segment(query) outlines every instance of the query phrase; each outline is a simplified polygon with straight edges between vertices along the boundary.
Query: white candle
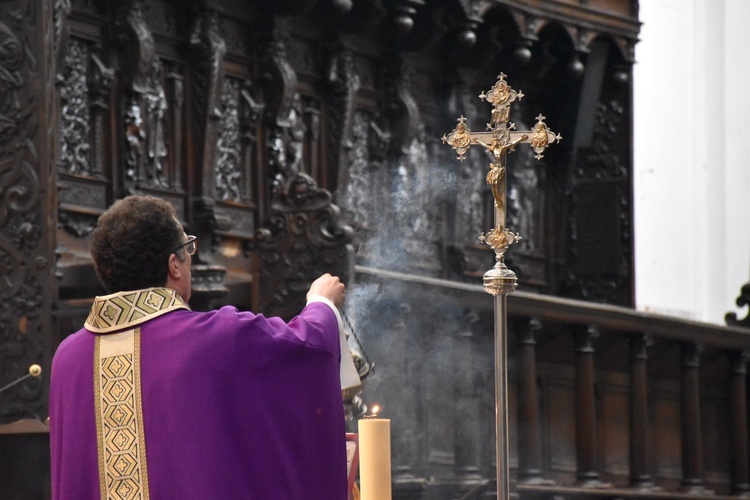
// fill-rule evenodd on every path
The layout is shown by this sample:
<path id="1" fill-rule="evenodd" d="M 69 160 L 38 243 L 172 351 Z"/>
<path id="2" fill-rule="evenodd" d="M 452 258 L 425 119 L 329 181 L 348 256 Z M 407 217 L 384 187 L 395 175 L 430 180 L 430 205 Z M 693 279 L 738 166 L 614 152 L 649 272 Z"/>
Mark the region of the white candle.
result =
<path id="1" fill-rule="evenodd" d="M 361 500 L 391 500 L 392 496 L 391 487 L 391 462 L 390 439 L 390 419 L 364 418 L 359 421 L 359 455 Z"/>

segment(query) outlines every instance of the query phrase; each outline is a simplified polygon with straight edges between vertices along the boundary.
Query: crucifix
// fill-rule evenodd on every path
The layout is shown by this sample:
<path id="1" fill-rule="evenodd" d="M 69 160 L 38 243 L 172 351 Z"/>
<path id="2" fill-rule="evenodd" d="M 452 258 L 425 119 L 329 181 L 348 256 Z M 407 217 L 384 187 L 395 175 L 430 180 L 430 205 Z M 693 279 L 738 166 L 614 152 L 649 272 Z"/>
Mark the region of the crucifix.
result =
<path id="1" fill-rule="evenodd" d="M 471 132 L 467 126 L 465 117 L 461 116 L 455 129 L 442 137 L 443 142 L 449 144 L 458 154 L 460 162 L 466 158 L 465 154 L 472 145 L 479 145 L 485 149 L 491 160 L 486 179 L 492 190 L 494 201 L 494 215 L 495 227 L 478 237 L 495 251 L 495 266 L 483 275 L 483 289 L 494 297 L 496 448 L 497 482 L 497 500 L 506 500 L 510 498 L 508 457 L 507 346 L 507 296 L 517 288 L 517 276 L 504 264 L 504 253 L 510 245 L 520 240 L 521 236 L 506 228 L 506 157 L 519 144 L 529 144 L 536 154 L 536 159 L 541 159 L 548 145 L 561 140 L 561 136 L 548 129 L 541 114 L 537 116 L 535 126 L 530 131 L 517 131 L 513 123 L 509 122 L 510 105 L 523 97 L 523 93 L 512 89 L 505 80 L 506 75 L 501 72 L 496 83 L 487 93 L 483 92 L 478 96 L 493 105 L 491 119 L 485 132 Z"/>

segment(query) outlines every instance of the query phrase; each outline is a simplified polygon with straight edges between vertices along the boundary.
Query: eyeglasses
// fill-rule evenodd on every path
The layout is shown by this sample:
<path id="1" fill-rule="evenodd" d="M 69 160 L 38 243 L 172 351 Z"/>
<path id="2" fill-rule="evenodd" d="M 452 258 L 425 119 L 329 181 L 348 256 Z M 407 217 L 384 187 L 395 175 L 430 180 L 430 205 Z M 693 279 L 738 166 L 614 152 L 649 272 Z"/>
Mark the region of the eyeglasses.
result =
<path id="1" fill-rule="evenodd" d="M 187 241 L 178 246 L 175 250 L 175 253 L 184 247 L 188 255 L 194 255 L 197 250 L 197 244 L 196 246 L 197 236 L 187 235 Z"/>

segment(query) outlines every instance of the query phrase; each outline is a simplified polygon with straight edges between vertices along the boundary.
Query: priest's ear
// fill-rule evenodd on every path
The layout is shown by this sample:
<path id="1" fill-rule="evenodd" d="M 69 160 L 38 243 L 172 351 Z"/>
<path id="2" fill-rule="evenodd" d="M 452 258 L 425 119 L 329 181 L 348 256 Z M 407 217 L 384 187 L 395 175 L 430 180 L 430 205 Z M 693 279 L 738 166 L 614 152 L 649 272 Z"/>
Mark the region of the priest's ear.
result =
<path id="1" fill-rule="evenodd" d="M 175 253 L 171 253 L 169 257 L 168 262 L 168 279 L 175 280 L 179 280 L 181 276 L 182 272 L 181 267 L 181 263 L 182 263 Z"/>

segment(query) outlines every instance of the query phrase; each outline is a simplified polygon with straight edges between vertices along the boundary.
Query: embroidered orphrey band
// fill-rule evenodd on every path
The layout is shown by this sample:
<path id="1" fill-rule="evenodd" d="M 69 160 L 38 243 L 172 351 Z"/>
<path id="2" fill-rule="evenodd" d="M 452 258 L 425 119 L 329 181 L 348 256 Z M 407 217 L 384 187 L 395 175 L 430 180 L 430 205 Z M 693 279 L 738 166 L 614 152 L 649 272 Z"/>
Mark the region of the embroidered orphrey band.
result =
<path id="1" fill-rule="evenodd" d="M 116 500 L 149 500 L 146 455 L 141 398 L 140 369 L 140 327 L 119 333 L 97 336 L 95 343 L 94 383 L 97 425 L 99 472 L 101 498 Z"/>
<path id="2" fill-rule="evenodd" d="M 177 309 L 189 309 L 178 293 L 174 290 L 167 288 L 151 288 L 140 290 L 123 292 L 96 298 L 84 326 L 89 330 L 96 333 L 109 333 L 136 326 L 145 321 Z"/>

